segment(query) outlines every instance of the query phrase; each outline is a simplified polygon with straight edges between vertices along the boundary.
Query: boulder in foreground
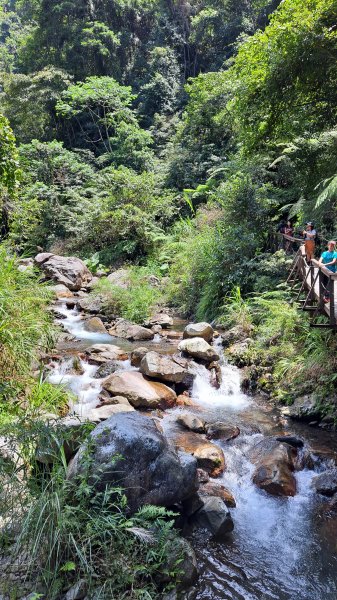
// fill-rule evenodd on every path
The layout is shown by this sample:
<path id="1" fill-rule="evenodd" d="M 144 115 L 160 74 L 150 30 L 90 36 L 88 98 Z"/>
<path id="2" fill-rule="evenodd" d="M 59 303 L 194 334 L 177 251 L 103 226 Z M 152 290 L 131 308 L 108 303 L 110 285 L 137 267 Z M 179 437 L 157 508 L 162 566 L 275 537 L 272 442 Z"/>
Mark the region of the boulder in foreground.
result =
<path id="1" fill-rule="evenodd" d="M 197 464 L 194 458 L 184 453 L 175 451 L 169 444 L 163 434 L 159 432 L 153 420 L 135 412 L 117 414 L 99 425 L 90 434 L 87 442 L 83 444 L 69 467 L 68 477 L 72 479 L 84 473 L 88 467 L 88 447 L 90 453 L 91 463 L 89 467 L 89 484 L 93 484 L 98 491 L 103 491 L 107 487 L 121 486 L 125 491 L 129 507 L 132 512 L 137 510 L 141 506 L 148 504 L 163 506 L 170 506 L 187 498 L 195 493 L 198 487 L 197 476 Z"/>

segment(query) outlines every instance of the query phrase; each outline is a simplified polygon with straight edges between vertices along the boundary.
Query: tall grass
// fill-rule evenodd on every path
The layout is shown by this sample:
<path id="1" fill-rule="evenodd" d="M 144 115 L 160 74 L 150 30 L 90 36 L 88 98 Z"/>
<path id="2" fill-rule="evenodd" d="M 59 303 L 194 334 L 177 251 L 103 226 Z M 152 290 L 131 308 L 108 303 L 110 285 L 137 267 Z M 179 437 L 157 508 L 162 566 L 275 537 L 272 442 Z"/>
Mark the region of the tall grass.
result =
<path id="1" fill-rule="evenodd" d="M 51 343 L 53 329 L 50 316 L 45 309 L 51 297 L 51 292 L 43 285 L 39 283 L 37 277 L 30 272 L 19 272 L 15 258 L 9 256 L 4 247 L 0 247 L 0 371 L 1 375 L 0 398 L 6 398 L 25 388 L 31 369 L 33 361 L 37 359 L 40 351 L 46 349 Z"/>

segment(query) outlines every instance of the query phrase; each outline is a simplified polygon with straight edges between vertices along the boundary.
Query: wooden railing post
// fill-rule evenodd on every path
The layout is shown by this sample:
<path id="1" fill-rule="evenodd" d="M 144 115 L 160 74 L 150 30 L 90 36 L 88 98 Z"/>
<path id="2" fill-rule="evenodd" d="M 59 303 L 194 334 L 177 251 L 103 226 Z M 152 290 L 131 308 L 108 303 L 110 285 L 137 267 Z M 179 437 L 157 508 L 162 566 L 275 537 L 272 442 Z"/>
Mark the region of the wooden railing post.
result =
<path id="1" fill-rule="evenodd" d="M 335 281 L 332 276 L 331 278 L 330 276 L 329 283 L 329 289 L 330 309 L 330 325 L 334 327 L 335 327 L 336 323 L 335 315 L 334 294 L 334 289 Z"/>
<path id="2" fill-rule="evenodd" d="M 319 269 L 319 308 L 322 309 L 324 305 L 324 289 L 323 278 L 323 274 L 320 268 Z"/>

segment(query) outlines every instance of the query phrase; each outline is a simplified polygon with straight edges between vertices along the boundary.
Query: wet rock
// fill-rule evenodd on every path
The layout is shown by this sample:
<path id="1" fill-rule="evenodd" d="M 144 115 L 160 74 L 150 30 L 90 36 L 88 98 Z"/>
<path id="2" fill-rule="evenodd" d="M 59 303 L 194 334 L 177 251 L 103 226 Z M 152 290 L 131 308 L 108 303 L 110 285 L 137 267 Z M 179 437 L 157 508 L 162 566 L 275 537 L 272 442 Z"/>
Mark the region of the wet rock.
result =
<path id="1" fill-rule="evenodd" d="M 232 493 L 224 486 L 220 484 L 213 482 L 209 481 L 202 485 L 199 490 L 200 497 L 209 496 L 218 497 L 222 499 L 225 503 L 227 507 L 232 508 L 236 508 L 236 502 L 234 497 Z"/>
<path id="2" fill-rule="evenodd" d="M 51 279 L 60 284 L 63 284 L 73 291 L 78 291 L 92 279 L 91 273 L 82 260 L 76 257 L 68 257 L 60 256 L 48 253 L 39 254 L 34 258 L 35 262 L 43 271 L 46 276 Z"/>
<path id="3" fill-rule="evenodd" d="M 147 340 L 152 340 L 154 337 L 154 333 L 150 330 L 146 328 L 139 325 L 134 324 L 124 319 L 118 319 L 112 328 L 108 332 L 111 336 L 123 338 L 136 341 Z"/>
<path id="4" fill-rule="evenodd" d="M 171 506 L 186 499 L 197 491 L 197 467 L 196 460 L 183 452 L 176 452 L 169 444 L 167 440 L 157 429 L 153 421 L 135 411 L 128 413 L 118 414 L 97 426 L 80 449 L 69 468 L 68 477 L 73 478 L 81 475 L 88 467 L 87 453 L 90 452 L 91 458 L 89 469 L 89 485 L 93 485 L 98 491 L 103 491 L 108 486 L 120 486 L 125 490 L 130 510 L 135 511 L 141 506 L 148 504 L 163 506 Z"/>
<path id="5" fill-rule="evenodd" d="M 203 500 L 202 499 L 198 493 L 197 493 L 192 496 L 184 501 L 183 501 L 182 505 L 183 509 L 183 512 L 186 517 L 189 517 L 198 511 L 204 504 Z"/>
<path id="6" fill-rule="evenodd" d="M 151 331 L 155 334 L 160 335 L 162 335 L 162 331 L 163 331 L 161 326 L 159 325 L 155 325 L 151 327 Z"/>
<path id="7" fill-rule="evenodd" d="M 100 296 L 93 296 L 89 295 L 89 296 L 82 298 L 80 298 L 77 304 L 77 305 L 82 311 L 94 314 L 100 313 L 103 309 L 104 303 L 103 298 Z"/>
<path id="8" fill-rule="evenodd" d="M 257 466 L 253 475 L 253 482 L 261 489 L 275 496 L 294 496 L 296 493 L 296 480 L 293 473 L 294 469 L 294 462 L 296 458 L 296 450 L 287 444 L 283 444 L 272 438 L 266 438 L 254 446 L 250 454 L 250 459 Z"/>
<path id="9" fill-rule="evenodd" d="M 144 347 L 140 347 L 138 348 L 137 348 L 131 352 L 131 365 L 135 367 L 139 367 L 140 364 L 143 357 L 149 352 L 148 348 Z"/>
<path id="10" fill-rule="evenodd" d="M 72 291 L 66 286 L 62 284 L 58 284 L 58 285 L 51 286 L 51 288 L 54 292 L 57 298 L 60 299 L 67 298 L 71 298 L 73 295 Z M 64 318 L 64 315 L 62 315 L 62 318 Z"/>
<path id="11" fill-rule="evenodd" d="M 161 355 L 153 351 L 146 354 L 141 361 L 140 366 L 140 371 L 145 375 L 149 377 L 172 383 L 181 383 L 186 379 L 189 374 L 188 370 L 182 367 L 168 356 Z"/>
<path id="12" fill-rule="evenodd" d="M 276 437 L 276 440 L 283 443 L 286 443 L 295 448 L 303 448 L 304 444 L 303 440 L 295 436 L 287 435 L 282 435 L 284 436 L 280 436 Z"/>
<path id="13" fill-rule="evenodd" d="M 112 361 L 108 361 L 100 365 L 94 376 L 95 379 L 98 379 L 105 378 L 114 373 L 118 370 L 120 369 L 120 364 L 119 366 L 118 362 Z"/>
<path id="14" fill-rule="evenodd" d="M 319 493 L 326 496 L 333 496 L 337 491 L 337 468 L 333 468 L 322 473 L 314 477 L 312 481 L 312 484 L 315 490 Z"/>
<path id="15" fill-rule="evenodd" d="M 199 483 L 202 484 L 209 482 L 210 478 L 208 472 L 200 468 L 197 469 L 198 479 Z"/>
<path id="16" fill-rule="evenodd" d="M 100 364 L 112 361 L 124 361 L 128 359 L 128 354 L 123 350 L 116 345 L 108 344 L 95 344 L 86 349 L 86 353 L 88 357 L 88 361 L 91 363 Z"/>
<path id="17" fill-rule="evenodd" d="M 84 327 L 87 331 L 92 332 L 103 333 L 107 333 L 106 329 L 103 323 L 100 318 L 96 317 L 92 317 L 84 321 Z"/>
<path id="18" fill-rule="evenodd" d="M 236 438 L 240 433 L 240 429 L 236 426 L 223 422 L 218 421 L 214 423 L 206 423 L 206 433 L 208 439 L 220 439 L 224 441 L 228 441 Z"/>
<path id="19" fill-rule="evenodd" d="M 211 325 L 205 322 L 199 322 L 201 323 L 190 324 L 186 326 L 183 335 L 183 339 L 199 338 L 203 338 L 206 342 L 210 342 L 212 340 L 214 331 Z"/>
<path id="20" fill-rule="evenodd" d="M 208 472 L 210 476 L 217 477 L 222 474 L 225 468 L 225 458 L 223 452 L 221 448 L 215 445 L 210 443 L 204 442 L 193 453 L 193 454 L 197 460 L 198 466 Z"/>
<path id="21" fill-rule="evenodd" d="M 207 528 L 215 538 L 220 539 L 224 537 L 234 529 L 234 524 L 229 511 L 221 498 L 211 496 L 203 498 L 204 505 L 193 517 L 194 522 L 201 527 Z"/>
<path id="22" fill-rule="evenodd" d="M 235 343 L 230 346 L 227 350 L 226 353 L 229 357 L 232 363 L 239 367 L 245 366 L 246 361 L 245 359 L 246 353 L 252 341 L 250 338 L 246 338 L 244 341 Z"/>
<path id="23" fill-rule="evenodd" d="M 219 360 L 219 356 L 217 352 L 202 338 L 195 337 L 193 338 L 184 340 L 179 343 L 178 348 L 181 352 L 185 353 L 194 358 L 204 361 L 208 363 Z"/>
<path id="24" fill-rule="evenodd" d="M 174 405 L 176 400 L 176 394 L 172 389 L 161 383 L 146 380 L 141 373 L 134 371 L 128 371 L 122 373 L 110 375 L 103 383 L 103 389 L 107 390 L 112 395 L 120 395 L 126 397 L 133 406 L 138 407 L 154 408 L 163 407 L 169 407 Z"/>
<path id="25" fill-rule="evenodd" d="M 167 314 L 163 313 L 157 313 L 144 322 L 144 327 L 160 326 L 164 329 L 167 329 L 173 326 L 173 321 L 172 317 Z"/>
<path id="26" fill-rule="evenodd" d="M 126 289 L 130 286 L 130 278 L 129 271 L 126 269 L 118 269 L 112 273 L 107 276 L 108 281 L 114 286 Z"/>
<path id="27" fill-rule="evenodd" d="M 180 415 L 177 417 L 177 422 L 181 425 L 186 429 L 193 431 L 197 433 L 204 433 L 205 429 L 205 422 L 200 419 L 194 415 L 193 415 L 189 413 L 185 413 Z"/>
<path id="28" fill-rule="evenodd" d="M 89 420 L 92 422 L 98 422 L 106 420 L 114 415 L 125 412 L 130 412 L 136 410 L 129 404 L 121 404 L 117 403 L 119 404 L 114 404 L 104 405 L 91 410 L 89 414 Z"/>
<path id="29" fill-rule="evenodd" d="M 180 393 L 177 397 L 176 404 L 178 406 L 193 406 L 194 404 L 192 400 L 189 395 L 189 394 L 186 390 L 181 394 Z"/>
<path id="30" fill-rule="evenodd" d="M 222 373 L 220 364 L 216 361 L 214 361 L 208 365 L 208 368 L 210 372 L 210 382 L 213 387 L 217 389 L 221 388 L 222 378 Z"/>

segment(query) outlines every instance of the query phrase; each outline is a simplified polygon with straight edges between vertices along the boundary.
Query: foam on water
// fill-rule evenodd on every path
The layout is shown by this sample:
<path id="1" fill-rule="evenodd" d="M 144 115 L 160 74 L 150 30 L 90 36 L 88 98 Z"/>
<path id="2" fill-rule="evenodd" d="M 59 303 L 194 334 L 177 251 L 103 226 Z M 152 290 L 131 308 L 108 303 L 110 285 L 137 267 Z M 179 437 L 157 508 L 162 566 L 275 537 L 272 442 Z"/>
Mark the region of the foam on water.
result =
<path id="1" fill-rule="evenodd" d="M 58 319 L 55 321 L 61 323 L 68 332 L 78 339 L 91 341 L 94 343 L 112 343 L 112 338 L 108 333 L 104 334 L 105 333 L 90 332 L 85 329 L 84 321 L 82 315 L 78 311 L 76 307 L 73 309 L 68 309 L 65 303 L 57 307 L 58 312 L 65 317 L 62 319 Z"/>

